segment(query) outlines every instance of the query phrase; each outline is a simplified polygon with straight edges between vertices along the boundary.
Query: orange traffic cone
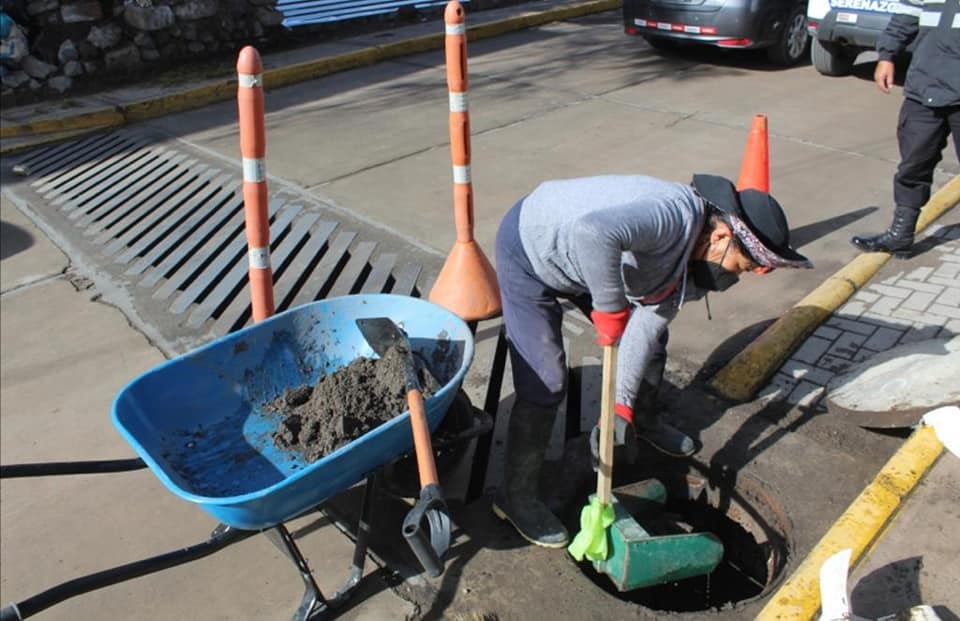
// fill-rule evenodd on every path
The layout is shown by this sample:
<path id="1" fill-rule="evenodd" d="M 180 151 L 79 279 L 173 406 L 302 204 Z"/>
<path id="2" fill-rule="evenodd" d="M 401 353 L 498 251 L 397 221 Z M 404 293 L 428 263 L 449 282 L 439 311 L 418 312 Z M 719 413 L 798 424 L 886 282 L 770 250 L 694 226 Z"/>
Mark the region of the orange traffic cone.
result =
<path id="1" fill-rule="evenodd" d="M 767 116 L 758 113 L 753 119 L 745 150 L 737 186 L 737 190 L 754 189 L 770 193 L 769 164 L 769 152 L 767 122 Z"/>
<path id="2" fill-rule="evenodd" d="M 457 0 L 449 0 L 444 14 L 446 34 L 445 40 L 447 77 L 450 107 L 449 121 L 454 185 L 454 205 L 457 239 L 429 295 L 429 300 L 450 310 L 466 321 L 477 321 L 496 317 L 502 311 L 499 290 L 494 269 L 473 237 L 473 198 L 470 174 L 470 133 L 467 100 L 467 60 L 464 10 Z"/>

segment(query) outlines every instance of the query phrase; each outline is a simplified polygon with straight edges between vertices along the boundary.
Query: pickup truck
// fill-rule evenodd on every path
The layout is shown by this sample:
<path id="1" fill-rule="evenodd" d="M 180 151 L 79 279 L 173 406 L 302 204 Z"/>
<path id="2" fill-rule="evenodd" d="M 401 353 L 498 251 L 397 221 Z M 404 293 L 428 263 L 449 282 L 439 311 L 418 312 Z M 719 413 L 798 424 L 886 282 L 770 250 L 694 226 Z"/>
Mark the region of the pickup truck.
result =
<path id="1" fill-rule="evenodd" d="M 878 39 L 898 4 L 898 0 L 809 0 L 807 10 L 807 23 L 811 41 L 811 59 L 814 66 L 822 75 L 839 76 L 849 74 L 860 51 L 874 50 Z"/>

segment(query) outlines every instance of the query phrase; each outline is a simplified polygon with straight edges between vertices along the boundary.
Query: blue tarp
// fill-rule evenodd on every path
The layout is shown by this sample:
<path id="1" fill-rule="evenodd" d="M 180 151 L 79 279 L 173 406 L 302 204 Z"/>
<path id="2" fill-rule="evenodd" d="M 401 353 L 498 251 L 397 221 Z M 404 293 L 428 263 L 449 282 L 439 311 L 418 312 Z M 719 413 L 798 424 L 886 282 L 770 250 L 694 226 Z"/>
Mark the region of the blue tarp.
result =
<path id="1" fill-rule="evenodd" d="M 417 9 L 445 6 L 447 0 L 278 0 L 275 8 L 284 15 L 283 25 L 289 27 L 335 22 L 370 16 L 395 13 L 402 7 L 413 7 Z"/>

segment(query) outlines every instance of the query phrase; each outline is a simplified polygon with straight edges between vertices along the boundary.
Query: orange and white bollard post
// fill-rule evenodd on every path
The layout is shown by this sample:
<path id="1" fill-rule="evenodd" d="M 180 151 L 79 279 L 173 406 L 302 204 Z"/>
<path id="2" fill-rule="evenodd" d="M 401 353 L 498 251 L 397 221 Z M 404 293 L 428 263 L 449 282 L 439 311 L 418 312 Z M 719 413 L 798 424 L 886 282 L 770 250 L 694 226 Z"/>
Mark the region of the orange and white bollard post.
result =
<path id="1" fill-rule="evenodd" d="M 445 35 L 446 73 L 448 86 L 449 108 L 449 129 L 453 178 L 455 221 L 458 242 L 469 242 L 473 240 L 473 197 L 471 176 L 470 131 L 469 112 L 467 95 L 466 38 L 465 21 L 462 7 L 455 1 L 448 3 L 445 13 Z"/>
<path id="2" fill-rule="evenodd" d="M 449 94 L 449 120 L 456 233 L 456 241 L 429 295 L 431 301 L 445 307 L 467 321 L 475 321 L 495 317 L 502 311 L 495 271 L 473 237 L 474 217 L 470 149 L 470 129 L 467 96 L 468 89 L 465 16 L 461 4 L 456 0 L 450 0 L 444 12 L 445 34 L 446 71 Z"/>
<path id="3" fill-rule="evenodd" d="M 240 52 L 237 63 L 238 81 L 238 102 L 243 179 L 245 226 L 248 245 L 249 275 L 252 303 L 252 315 L 254 322 L 258 322 L 274 314 L 273 278 L 270 260 L 270 236 L 265 158 L 266 149 L 262 63 L 258 50 L 251 46 L 246 46 Z"/>

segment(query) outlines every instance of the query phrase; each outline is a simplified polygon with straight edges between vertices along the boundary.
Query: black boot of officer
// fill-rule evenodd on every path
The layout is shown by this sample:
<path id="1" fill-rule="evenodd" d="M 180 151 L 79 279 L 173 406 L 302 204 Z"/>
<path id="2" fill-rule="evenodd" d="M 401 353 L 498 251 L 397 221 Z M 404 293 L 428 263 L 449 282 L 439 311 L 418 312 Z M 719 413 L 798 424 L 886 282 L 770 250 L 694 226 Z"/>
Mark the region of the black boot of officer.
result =
<path id="1" fill-rule="evenodd" d="M 887 252 L 901 258 L 909 258 L 913 244 L 915 227 L 920 213 L 918 209 L 898 206 L 895 210 L 892 224 L 887 231 L 873 236 L 856 236 L 852 238 L 851 243 L 861 250 L 872 252 Z"/>

